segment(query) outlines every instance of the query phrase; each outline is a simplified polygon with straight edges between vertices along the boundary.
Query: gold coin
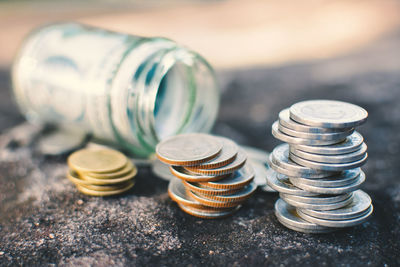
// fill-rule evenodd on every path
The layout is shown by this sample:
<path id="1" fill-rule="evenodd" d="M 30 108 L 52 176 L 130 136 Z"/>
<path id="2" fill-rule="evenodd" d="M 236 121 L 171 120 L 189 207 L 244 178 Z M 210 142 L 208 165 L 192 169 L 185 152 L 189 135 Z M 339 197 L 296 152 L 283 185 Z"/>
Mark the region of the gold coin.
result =
<path id="1" fill-rule="evenodd" d="M 127 187 L 131 184 L 134 184 L 134 180 L 130 180 L 130 181 L 113 185 L 79 185 L 81 186 L 94 191 L 108 191 L 108 192 L 117 190 L 122 189 Z"/>
<path id="2" fill-rule="evenodd" d="M 111 191 L 100 191 L 92 190 L 80 185 L 76 185 L 77 188 L 81 193 L 93 196 L 97 196 L 102 197 L 115 195 L 120 194 L 127 191 L 133 187 L 134 183 L 133 181 L 132 183 L 130 183 L 124 188 L 119 189 Z"/>
<path id="3" fill-rule="evenodd" d="M 98 173 L 107 173 L 114 172 L 120 170 L 125 167 L 127 163 L 127 159 L 125 155 L 115 150 L 107 149 L 92 150 L 90 149 L 83 149 L 75 152 L 71 154 L 68 158 L 68 164 L 70 168 L 78 172 L 85 173 L 91 172 Z"/>
<path id="4" fill-rule="evenodd" d="M 103 179 L 95 178 L 85 174 L 81 174 L 80 177 L 83 180 L 87 181 L 91 184 L 98 185 L 103 185 L 120 183 L 128 181 L 135 177 L 137 173 L 137 169 L 135 168 L 134 167 L 131 171 L 131 172 L 124 176 L 116 178 L 107 179 Z"/>
<path id="5" fill-rule="evenodd" d="M 131 172 L 134 167 L 135 169 L 135 167 L 129 159 L 127 163 L 121 170 L 113 172 L 107 173 L 101 173 L 89 172 L 84 174 L 86 175 L 94 178 L 103 179 L 111 179 L 116 178 L 127 175 L 127 174 Z"/>
<path id="6" fill-rule="evenodd" d="M 67 178 L 73 182 L 73 183 L 81 185 L 111 185 L 126 182 L 133 179 L 137 172 L 137 168 L 134 168 L 131 172 L 131 173 L 125 176 L 119 178 L 109 179 L 100 179 L 94 178 L 87 176 L 82 176 L 78 175 L 75 171 L 71 170 L 67 173 Z"/>

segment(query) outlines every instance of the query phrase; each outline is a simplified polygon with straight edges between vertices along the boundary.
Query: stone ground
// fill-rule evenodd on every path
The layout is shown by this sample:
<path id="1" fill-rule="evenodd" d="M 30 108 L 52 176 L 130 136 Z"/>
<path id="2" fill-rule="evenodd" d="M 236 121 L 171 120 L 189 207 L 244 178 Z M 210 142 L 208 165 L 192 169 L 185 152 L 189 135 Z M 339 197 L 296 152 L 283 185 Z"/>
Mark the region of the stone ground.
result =
<path id="1" fill-rule="evenodd" d="M 64 176 L 66 170 L 65 157 L 44 157 L 35 151 L 35 140 L 31 134 L 32 128 L 23 124 L 9 130 L 24 121 L 10 100 L 8 70 L 0 72 L 0 197 L 0 266 L 24 265 L 29 266 L 76 266 L 173 265 L 214 266 L 226 265 L 247 266 L 267 265 L 272 266 L 314 265 L 323 266 L 400 266 L 400 168 L 398 155 L 400 151 L 400 31 L 356 53 L 335 59 L 303 63 L 275 68 L 261 68 L 219 71 L 219 76 L 223 90 L 221 110 L 214 132 L 232 138 L 238 142 L 271 151 L 279 142 L 270 135 L 270 127 L 280 110 L 299 100 L 322 98 L 343 100 L 364 106 L 369 112 L 369 122 L 358 129 L 364 136 L 369 148 L 369 161 L 364 168 L 368 178 L 362 188 L 371 195 L 375 209 L 373 217 L 362 225 L 325 235 L 310 235 L 294 232 L 280 225 L 274 215 L 273 204 L 277 198 L 276 194 L 259 191 L 232 217 L 220 220 L 202 220 L 183 213 L 167 196 L 167 182 L 157 178 L 146 168 L 140 168 L 136 187 L 124 196 L 105 198 L 90 197 L 80 194 Z"/>

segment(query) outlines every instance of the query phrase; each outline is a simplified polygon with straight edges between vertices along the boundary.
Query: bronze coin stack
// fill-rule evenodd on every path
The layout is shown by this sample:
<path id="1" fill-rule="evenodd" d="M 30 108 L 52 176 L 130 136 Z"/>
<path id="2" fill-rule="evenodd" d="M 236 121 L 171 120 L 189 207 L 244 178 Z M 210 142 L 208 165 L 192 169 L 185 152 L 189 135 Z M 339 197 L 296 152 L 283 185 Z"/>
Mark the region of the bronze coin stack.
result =
<path id="1" fill-rule="evenodd" d="M 157 146 L 156 151 L 158 158 L 163 162 L 170 165 L 170 170 L 175 177 L 170 181 L 168 191 L 171 198 L 178 204 L 181 209 L 187 213 L 197 217 L 210 219 L 226 217 L 232 214 L 240 208 L 242 203 L 250 197 L 255 191 L 257 187 L 253 182 L 254 176 L 254 172 L 250 165 L 246 164 L 247 156 L 234 142 L 226 138 L 203 134 L 196 133 L 194 134 L 185 134 L 179 135 L 166 139 Z"/>

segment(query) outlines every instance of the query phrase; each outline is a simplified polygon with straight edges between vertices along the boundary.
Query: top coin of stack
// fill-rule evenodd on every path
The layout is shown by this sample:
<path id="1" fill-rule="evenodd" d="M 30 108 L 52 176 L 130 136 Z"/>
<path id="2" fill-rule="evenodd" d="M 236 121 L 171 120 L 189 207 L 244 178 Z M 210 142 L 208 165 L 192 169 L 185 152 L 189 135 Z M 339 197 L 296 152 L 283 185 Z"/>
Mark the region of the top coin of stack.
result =
<path id="1" fill-rule="evenodd" d="M 89 149 L 82 149 L 73 153 L 69 156 L 67 161 L 70 169 L 67 174 L 67 178 L 75 184 L 78 190 L 85 194 L 95 196 L 109 196 L 119 194 L 125 192 L 134 186 L 134 178 L 137 173 L 137 169 L 125 155 L 115 150 L 107 149 L 99 149 L 95 150 Z"/>
<path id="2" fill-rule="evenodd" d="M 270 166 L 277 172 L 268 177 L 268 184 L 279 192 L 282 199 L 275 204 L 275 212 L 280 222 L 289 228 L 299 231 L 313 233 L 330 232 L 336 228 L 356 225 L 366 220 L 372 212 L 371 200 L 367 194 L 358 189 L 365 179 L 365 175 L 360 168 L 367 160 L 367 147 L 359 133 L 354 131 L 354 127 L 358 126 L 366 121 L 368 114 L 363 108 L 352 104 L 339 101 L 323 100 L 312 100 L 297 103 L 279 113 L 279 120 L 272 125 L 272 134 L 278 139 L 287 143 L 276 147 L 270 155 Z M 356 207 L 361 210 L 356 211 L 351 207 Z"/>
<path id="3" fill-rule="evenodd" d="M 170 165 L 170 169 L 175 178 L 170 181 L 168 192 L 171 198 L 178 203 L 179 207 L 185 212 L 198 217 L 205 218 L 219 218 L 229 216 L 242 206 L 240 205 L 256 191 L 256 185 L 252 182 L 254 178 L 254 173 L 251 167 L 246 164 L 246 155 L 234 142 L 226 138 L 197 133 L 178 135 L 167 139 L 158 144 L 156 148 L 156 154 L 160 161 Z"/>

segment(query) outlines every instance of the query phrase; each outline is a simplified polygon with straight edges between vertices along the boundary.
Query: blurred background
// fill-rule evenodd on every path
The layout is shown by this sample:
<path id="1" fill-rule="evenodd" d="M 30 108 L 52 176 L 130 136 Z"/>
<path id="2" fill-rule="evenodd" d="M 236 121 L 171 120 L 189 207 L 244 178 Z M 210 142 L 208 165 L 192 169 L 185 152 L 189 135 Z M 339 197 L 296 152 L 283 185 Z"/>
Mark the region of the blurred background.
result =
<path id="1" fill-rule="evenodd" d="M 249 0 L 245 1 L 235 0 L 218 1 L 150 0 L 80 0 L 60 0 L 56 1 L 44 0 L 29 1 L 25 0 L 0 0 L 0 67 L 7 68 L 10 64 L 14 54 L 24 35 L 37 26 L 55 21 L 73 20 L 113 30 L 139 35 L 168 37 L 197 51 L 204 56 L 217 68 L 233 68 L 266 65 L 276 65 L 334 57 L 358 50 L 379 39 L 398 30 L 400 23 L 400 2 L 388 0 L 331 0 L 271 1 Z"/>

